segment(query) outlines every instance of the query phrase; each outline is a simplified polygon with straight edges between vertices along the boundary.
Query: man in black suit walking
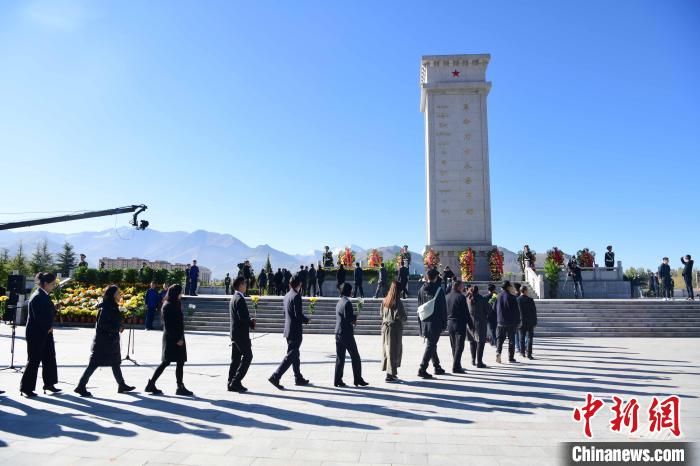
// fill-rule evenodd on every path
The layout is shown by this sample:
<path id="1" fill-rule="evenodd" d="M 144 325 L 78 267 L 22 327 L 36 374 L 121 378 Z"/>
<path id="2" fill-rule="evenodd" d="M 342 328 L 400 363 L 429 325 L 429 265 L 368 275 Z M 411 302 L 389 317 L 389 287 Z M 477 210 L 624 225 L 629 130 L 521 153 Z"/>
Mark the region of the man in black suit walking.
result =
<path id="1" fill-rule="evenodd" d="M 239 276 L 233 281 L 234 294 L 230 301 L 229 309 L 230 313 L 230 333 L 232 353 L 228 379 L 228 390 L 241 393 L 248 391 L 242 384 L 242 380 L 245 376 L 252 361 L 252 347 L 249 333 L 250 329 L 255 328 L 255 319 L 251 320 L 245 299 L 246 287 L 246 282 L 244 276 Z"/>
<path id="2" fill-rule="evenodd" d="M 359 290 L 360 297 L 364 298 L 363 285 L 363 271 L 358 261 L 354 270 L 354 281 L 353 298 L 356 298 Z"/>
<path id="3" fill-rule="evenodd" d="M 383 298 L 385 294 L 385 289 L 388 273 L 383 262 L 381 263 L 378 273 L 377 287 L 374 296 L 374 298 L 382 297 Z"/>
<path id="4" fill-rule="evenodd" d="M 467 371 L 462 367 L 461 360 L 464 349 L 468 326 L 473 331 L 474 325 L 468 307 L 466 297 L 463 292 L 463 283 L 459 280 L 455 280 L 452 285 L 451 290 L 446 296 L 448 329 L 453 356 L 453 362 L 452 373 L 464 373 Z"/>
<path id="5" fill-rule="evenodd" d="M 403 261 L 398 273 L 399 282 L 401 289 L 401 296 L 404 300 L 409 296 L 407 290 L 409 279 L 409 269 L 406 263 Z"/>
<path id="6" fill-rule="evenodd" d="M 308 271 L 308 294 L 315 297 L 317 294 L 317 273 L 314 264 L 311 264 L 310 268 Z"/>
<path id="7" fill-rule="evenodd" d="M 447 327 L 447 305 L 444 291 L 437 282 L 439 273 L 436 269 L 431 269 L 427 271 L 428 282 L 424 284 L 418 294 L 418 302 L 419 306 L 435 298 L 433 314 L 425 320 L 419 321 L 420 329 L 420 335 L 426 339 L 426 345 L 423 357 L 419 367 L 418 376 L 428 380 L 434 377 L 427 372 L 428 363 L 432 360 L 435 374 L 440 375 L 445 374 L 445 370 L 441 367 L 437 351 L 437 344 L 441 334 Z"/>
<path id="8" fill-rule="evenodd" d="M 302 342 L 303 324 L 307 324 L 310 320 L 303 314 L 302 299 L 300 292 L 301 286 L 301 282 L 298 276 L 294 276 L 290 282 L 290 289 L 283 299 L 283 308 L 285 315 L 284 337 L 286 338 L 288 345 L 287 354 L 278 368 L 269 378 L 268 381 L 280 390 L 284 388 L 280 383 L 281 378 L 291 365 L 292 366 L 295 378 L 295 385 L 301 386 L 306 385 L 310 382 L 302 376 L 300 369 L 300 346 Z"/>
<path id="9" fill-rule="evenodd" d="M 301 291 L 300 291 L 302 296 L 306 296 L 307 294 L 307 272 L 304 267 L 305 266 L 301 265 L 298 274 L 297 274 L 301 284 Z"/>

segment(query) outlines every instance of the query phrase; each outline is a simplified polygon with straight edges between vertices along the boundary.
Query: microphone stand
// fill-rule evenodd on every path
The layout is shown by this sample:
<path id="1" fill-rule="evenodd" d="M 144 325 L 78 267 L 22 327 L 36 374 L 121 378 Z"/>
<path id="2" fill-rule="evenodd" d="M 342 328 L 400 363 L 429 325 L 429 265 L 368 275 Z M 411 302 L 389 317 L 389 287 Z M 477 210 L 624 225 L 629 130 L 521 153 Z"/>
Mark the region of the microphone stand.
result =
<path id="1" fill-rule="evenodd" d="M 131 358 L 130 353 L 134 355 L 135 347 L 135 336 L 132 318 L 133 318 L 133 312 L 132 312 L 128 329 L 128 339 L 126 356 L 121 361 L 127 361 L 131 362 L 134 366 L 141 366 L 135 359 Z"/>
<path id="2" fill-rule="evenodd" d="M 6 367 L 0 369 L 1 370 L 11 370 L 18 373 L 22 371 L 20 368 L 14 366 L 15 341 L 16 337 L 16 325 L 17 317 L 16 312 L 17 308 L 16 304 L 11 306 L 9 304 L 6 309 L 14 308 L 15 314 L 12 320 L 11 345 L 11 358 L 10 365 Z"/>

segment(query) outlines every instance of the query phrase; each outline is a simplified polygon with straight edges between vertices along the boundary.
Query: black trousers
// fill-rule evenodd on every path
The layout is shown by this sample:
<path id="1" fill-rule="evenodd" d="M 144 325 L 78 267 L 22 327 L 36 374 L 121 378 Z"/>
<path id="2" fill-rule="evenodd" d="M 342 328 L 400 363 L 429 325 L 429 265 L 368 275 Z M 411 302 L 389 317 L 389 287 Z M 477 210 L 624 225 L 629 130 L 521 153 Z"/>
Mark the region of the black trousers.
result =
<path id="1" fill-rule="evenodd" d="M 191 286 L 190 281 L 189 279 L 186 279 L 185 289 L 184 291 L 184 295 L 189 295 L 191 294 L 190 291 Z"/>
<path id="2" fill-rule="evenodd" d="M 26 392 L 35 390 L 38 374 L 39 365 L 42 365 L 42 372 L 43 386 L 52 386 L 58 383 L 56 355 L 53 335 L 51 332 L 46 339 L 43 345 L 35 343 L 34 338 L 27 339 L 28 353 L 28 361 L 21 380 L 20 390 Z"/>
<path id="3" fill-rule="evenodd" d="M 295 378 L 299 379 L 303 378 L 300 369 L 300 347 L 302 342 L 302 338 L 295 339 L 291 339 L 287 339 L 288 346 L 287 353 L 279 366 L 273 374 L 273 378 L 280 379 L 289 368 L 291 366 L 293 370 Z"/>
<path id="4" fill-rule="evenodd" d="M 666 298 L 672 298 L 673 296 L 673 292 L 672 287 L 671 280 L 666 281 L 665 279 L 663 282 L 663 297 Z"/>
<path id="5" fill-rule="evenodd" d="M 683 276 L 686 288 L 687 294 L 688 292 L 688 297 L 694 298 L 692 282 L 692 276 L 689 276 L 685 275 Z"/>
<path id="6" fill-rule="evenodd" d="M 497 330 L 497 354 L 501 354 L 503 345 L 507 336 L 508 342 L 508 352 L 510 360 L 514 359 L 515 350 L 514 343 L 515 339 L 516 327 L 514 326 L 506 326 L 498 325 Z"/>
<path id="7" fill-rule="evenodd" d="M 364 297 L 363 286 L 362 282 L 357 283 L 356 281 L 353 291 L 353 297 L 357 297 L 358 292 L 359 290 L 359 293 L 360 297 Z"/>
<path id="8" fill-rule="evenodd" d="M 400 293 L 402 298 L 404 299 L 408 297 L 407 289 L 408 283 L 406 282 L 401 282 L 399 283 L 400 287 Z"/>
<path id="9" fill-rule="evenodd" d="M 302 282 L 301 295 L 303 296 L 307 295 L 308 288 L 306 280 L 303 280 Z"/>
<path id="10" fill-rule="evenodd" d="M 316 296 L 317 292 L 316 280 L 311 280 L 308 285 L 308 292 L 310 296 Z"/>
<path id="11" fill-rule="evenodd" d="M 86 368 L 78 383 L 78 387 L 85 388 L 90 378 L 95 371 L 99 366 L 93 364 L 89 364 Z M 120 364 L 114 364 L 111 367 L 115 379 L 119 385 L 124 385 L 125 383 L 121 370 Z"/>
<path id="12" fill-rule="evenodd" d="M 249 339 L 233 340 L 231 345 L 232 351 L 230 369 L 229 367 L 228 386 L 240 384 L 245 376 L 251 364 L 253 356 L 251 342 Z"/>
<path id="13" fill-rule="evenodd" d="M 362 379 L 361 360 L 354 336 L 355 335 L 344 336 L 346 335 L 336 335 L 336 360 L 334 382 L 339 383 L 343 377 L 346 352 L 350 354 L 354 381 L 356 382 Z"/>
<path id="14" fill-rule="evenodd" d="M 184 368 L 184 361 L 178 361 L 176 367 L 176 380 L 178 385 L 183 384 Z M 163 362 L 157 367 L 151 380 L 154 384 L 163 372 L 170 364 L 169 360 L 168 362 Z"/>
<path id="15" fill-rule="evenodd" d="M 323 296 L 323 281 L 318 281 L 318 296 Z"/>
<path id="16" fill-rule="evenodd" d="M 462 355 L 465 347 L 466 333 L 466 325 L 462 326 L 455 321 L 448 321 L 448 329 L 453 358 L 453 371 L 462 368 L 461 361 Z"/>
<path id="17" fill-rule="evenodd" d="M 485 345 L 485 340 L 481 339 L 483 340 L 477 341 L 479 342 L 473 341 L 470 342 L 470 351 L 472 360 L 479 364 L 483 364 L 483 356 Z"/>
<path id="18" fill-rule="evenodd" d="M 225 294 L 228 295 L 230 294 L 230 285 L 225 285 Z"/>
<path id="19" fill-rule="evenodd" d="M 519 333 L 521 353 L 524 353 L 528 356 L 532 356 L 533 343 L 534 333 L 534 327 L 520 327 Z"/>
<path id="20" fill-rule="evenodd" d="M 383 282 L 379 282 L 377 285 L 377 287 L 375 293 L 374 298 L 382 297 L 382 299 L 385 295 L 385 285 Z"/>
<path id="21" fill-rule="evenodd" d="M 439 334 L 436 336 L 430 336 L 426 338 L 426 344 L 423 357 L 419 367 L 420 370 L 426 370 L 428 366 L 431 360 L 435 369 L 440 368 L 440 361 L 437 352 L 437 344 L 439 340 L 440 336 Z"/>

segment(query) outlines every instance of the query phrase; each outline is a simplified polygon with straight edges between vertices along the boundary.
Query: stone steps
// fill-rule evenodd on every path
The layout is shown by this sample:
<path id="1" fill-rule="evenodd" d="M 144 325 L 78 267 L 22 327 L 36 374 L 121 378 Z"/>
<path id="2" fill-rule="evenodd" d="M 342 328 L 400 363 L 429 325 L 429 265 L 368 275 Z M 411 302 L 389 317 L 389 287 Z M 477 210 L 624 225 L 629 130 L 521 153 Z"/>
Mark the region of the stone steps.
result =
<path id="1" fill-rule="evenodd" d="M 667 302 L 656 300 L 537 300 L 539 324 L 536 331 L 538 336 L 565 337 L 700 337 L 700 303 L 683 301 Z M 202 296 L 185 299 L 187 330 L 218 331 L 227 332 L 229 328 L 229 296 Z M 256 333 L 280 333 L 285 325 L 281 297 L 263 297 L 258 303 Z M 318 298 L 310 325 L 305 326 L 304 332 L 312 334 L 332 334 L 335 326 L 335 306 L 338 298 Z M 357 334 L 379 334 L 381 327 L 379 311 L 381 300 L 366 298 L 355 330 Z M 405 335 L 418 335 L 418 324 L 416 314 L 417 303 L 415 299 L 403 300 L 409 319 L 404 329 Z M 304 311 L 309 315 L 309 302 L 304 298 Z M 188 304 L 196 304 L 196 310 L 189 312 Z M 249 301 L 249 310 L 253 313 L 253 306 Z M 351 300 L 356 306 L 357 300 Z"/>

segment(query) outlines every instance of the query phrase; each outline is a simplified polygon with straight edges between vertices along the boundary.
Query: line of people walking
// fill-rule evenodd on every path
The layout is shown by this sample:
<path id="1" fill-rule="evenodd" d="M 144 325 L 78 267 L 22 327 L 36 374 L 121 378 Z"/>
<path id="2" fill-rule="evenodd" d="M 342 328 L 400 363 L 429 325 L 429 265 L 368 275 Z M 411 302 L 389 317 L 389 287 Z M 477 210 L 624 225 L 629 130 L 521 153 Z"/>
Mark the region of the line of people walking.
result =
<path id="1" fill-rule="evenodd" d="M 496 342 L 496 361 L 500 363 L 503 344 L 508 339 L 509 362 L 514 362 L 515 340 L 518 332 L 521 355 L 532 359 L 534 329 L 537 323 L 535 302 L 527 295 L 527 287 L 520 287 L 520 297 L 515 297 L 515 287 L 506 281 L 499 295 L 490 287 L 487 296 L 480 295 L 477 285 L 466 289 L 460 279 L 454 279 L 447 293 L 436 269 L 430 269 L 418 294 L 420 335 L 425 339 L 425 347 L 417 374 L 424 379 L 434 378 L 427 370 L 431 362 L 436 376 L 444 374 L 438 354 L 438 343 L 443 332 L 447 331 L 450 341 L 453 373 L 462 374 L 466 372 L 461 363 L 465 345 L 468 340 L 472 365 L 482 369 L 488 366 L 482 361 L 490 328 Z M 39 273 L 36 277 L 37 288 L 29 300 L 29 313 L 26 330 L 28 360 L 20 385 L 21 395 L 34 398 L 39 367 L 42 366 L 43 392 L 59 393 L 55 346 L 53 338 L 53 323 L 56 310 L 50 295 L 56 283 L 56 276 L 51 273 Z M 87 387 L 90 378 L 98 367 L 111 367 L 119 393 L 131 392 L 136 388 L 126 383 L 121 370 L 121 334 L 124 330 L 119 304 L 121 292 L 115 284 L 105 288 L 99 307 L 90 357 L 87 365 L 74 391 L 82 397 L 92 396 Z M 182 302 L 183 286 L 176 284 L 168 287 L 161 306 L 163 329 L 161 363 L 148 381 L 144 391 L 156 395 L 163 393 L 155 384 L 167 368 L 175 362 L 176 395 L 185 396 L 194 394 L 184 386 L 184 366 L 187 360 Z M 243 393 L 248 390 L 242 383 L 254 358 L 250 332 L 256 325 L 255 318 L 250 315 L 246 301 L 247 281 L 241 275 L 233 281 L 234 294 L 229 302 L 231 355 L 227 384 L 228 391 Z M 301 349 L 304 325 L 311 319 L 303 313 L 302 281 L 297 274 L 290 279 L 289 288 L 282 302 L 285 318 L 284 337 L 287 343 L 287 350 L 281 363 L 268 379 L 275 388 L 284 389 L 281 379 L 291 366 L 295 385 L 302 386 L 310 384 L 301 371 Z M 350 356 L 354 387 L 368 386 L 362 375 L 362 361 L 354 334 L 358 316 L 350 299 L 354 290 L 349 283 L 343 282 L 339 288 L 340 296 L 336 306 L 335 344 L 336 358 L 333 385 L 345 388 L 344 371 L 346 354 Z M 388 383 L 399 382 L 398 371 L 401 366 L 403 350 L 403 330 L 408 318 L 401 297 L 403 289 L 399 281 L 393 281 L 381 303 L 382 369 Z M 492 315 L 496 313 L 496 330 L 492 330 Z"/>

